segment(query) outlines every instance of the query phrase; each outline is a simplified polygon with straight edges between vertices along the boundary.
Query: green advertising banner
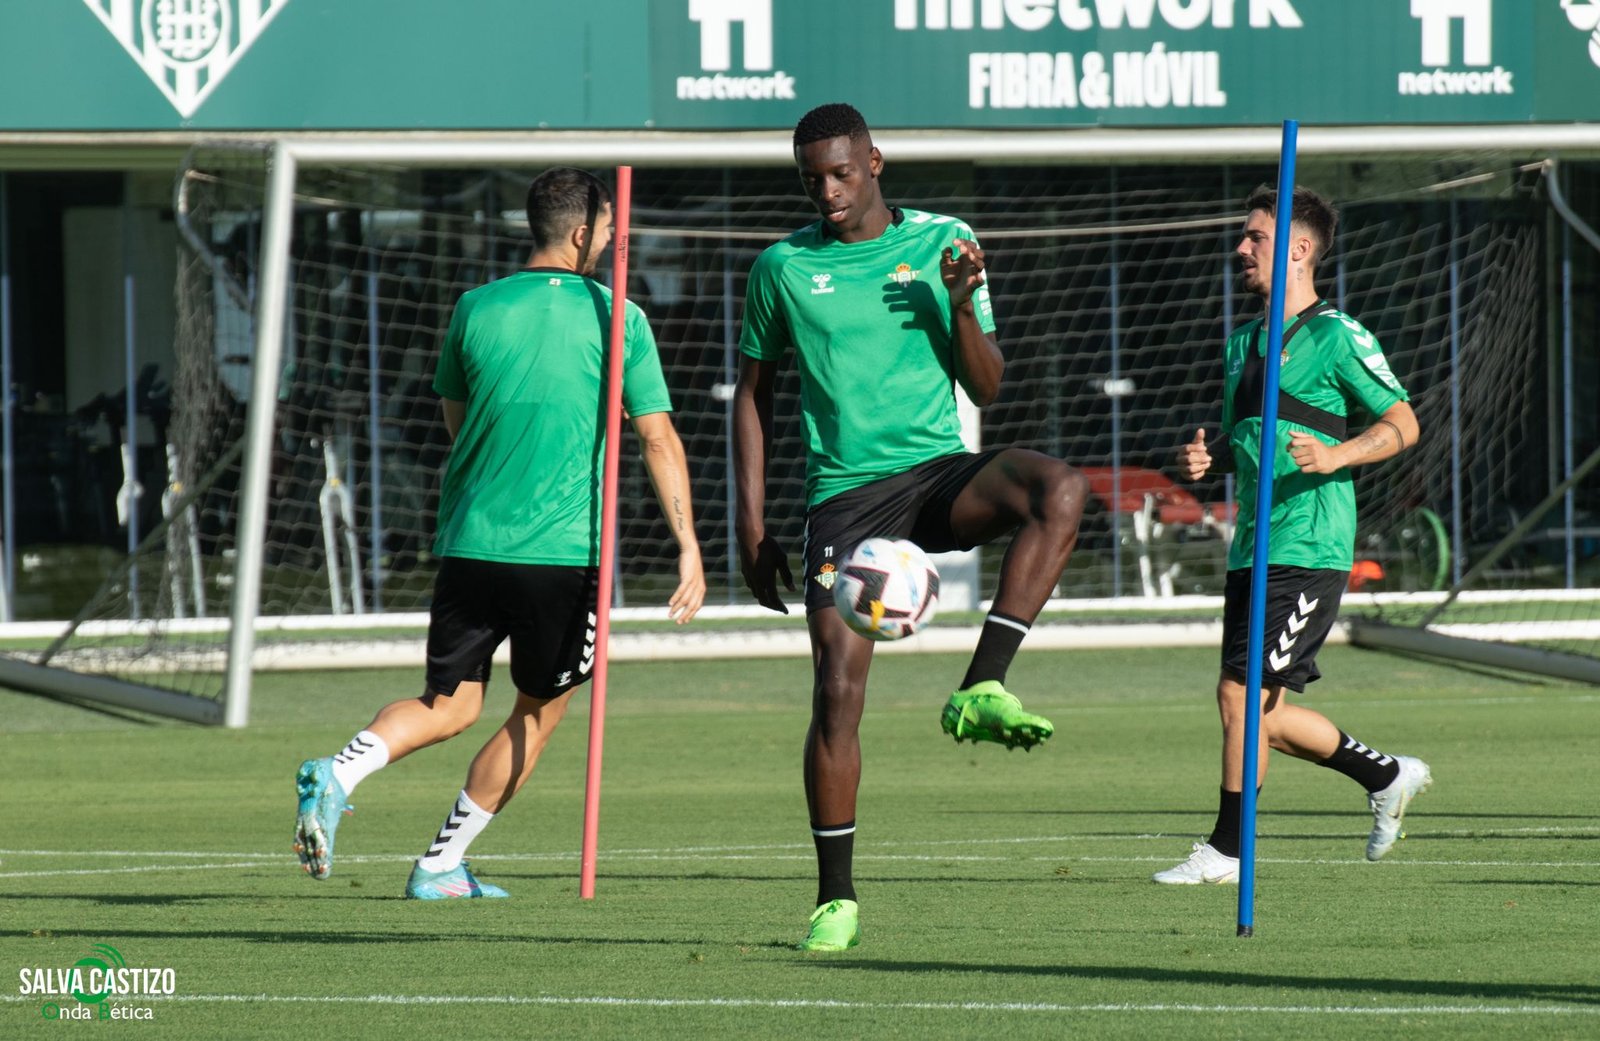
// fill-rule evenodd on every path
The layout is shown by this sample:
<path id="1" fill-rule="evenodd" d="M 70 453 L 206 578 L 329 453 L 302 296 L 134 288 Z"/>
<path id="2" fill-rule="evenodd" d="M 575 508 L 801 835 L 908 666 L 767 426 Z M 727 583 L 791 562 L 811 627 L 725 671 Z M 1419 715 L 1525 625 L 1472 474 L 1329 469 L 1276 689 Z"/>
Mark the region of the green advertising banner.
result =
<path id="1" fill-rule="evenodd" d="M 848 99 L 880 127 L 1230 126 L 1272 124 L 1286 117 L 1322 124 L 1564 122 L 1600 120 L 1600 0 L 585 0 L 6 0 L 0 7 L 0 130 L 661 129 L 785 128 L 815 103 Z"/>

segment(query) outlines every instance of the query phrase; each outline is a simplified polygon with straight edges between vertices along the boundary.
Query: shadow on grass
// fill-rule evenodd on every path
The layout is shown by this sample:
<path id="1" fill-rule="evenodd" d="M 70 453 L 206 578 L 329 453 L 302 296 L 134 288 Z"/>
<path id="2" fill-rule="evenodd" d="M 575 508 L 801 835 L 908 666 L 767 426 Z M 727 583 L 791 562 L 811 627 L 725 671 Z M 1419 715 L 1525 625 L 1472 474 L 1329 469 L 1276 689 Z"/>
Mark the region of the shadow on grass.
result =
<path id="1" fill-rule="evenodd" d="M 701 882 L 727 883 L 731 882 L 776 883 L 792 885 L 809 885 L 815 881 L 812 874 L 776 875 L 735 874 L 704 872 L 673 874 L 656 873 L 644 874 L 616 871 L 601 871 L 601 879 L 619 882 L 647 882 L 686 883 Z M 946 874 L 911 877 L 901 877 L 857 874 L 858 879 L 866 884 L 926 884 L 945 885 L 951 883 L 998 884 L 1029 884 L 1054 883 L 1058 880 L 1050 876 L 1051 868 L 1041 868 L 1041 872 L 1023 875 L 962 876 Z M 555 875 L 535 875 L 501 871 L 476 871 L 482 879 L 552 881 L 569 884 L 577 875 L 571 872 Z"/>
<path id="2" fill-rule="evenodd" d="M 1275 990 L 1340 991 L 1363 996 L 1376 994 L 1409 995 L 1515 1001 L 1556 1001 L 1587 1005 L 1600 1005 L 1600 984 L 1562 984 L 1535 982 L 1485 982 L 1285 975 L 1214 970 L 1186 970 L 1139 966 L 1049 965 L 987 965 L 933 961 L 854 961 L 842 964 L 819 961 L 805 963 L 816 968 L 908 974 L 951 973 L 1147 983 L 1162 985 L 1186 984 L 1219 987 L 1249 987 Z"/>
<path id="3" fill-rule="evenodd" d="M 1566 887 L 1600 887 L 1600 881 L 1541 878 L 1532 880 L 1497 879 L 1455 880 L 1432 883 L 1457 886 L 1512 886 L 1520 888 L 1529 886 Z"/>
<path id="4" fill-rule="evenodd" d="M 1208 808 L 1196 806 L 1185 809 L 1163 809 L 1137 808 L 1098 810 L 1072 809 L 995 809 L 929 808 L 928 812 L 949 815 L 968 815 L 989 817 L 1036 816 L 1065 817 L 1088 816 L 1112 816 L 1124 818 L 1147 816 L 1195 816 L 1215 812 L 1215 805 Z M 1557 814 L 1531 813 L 1524 810 L 1509 810 L 1503 813 L 1474 812 L 1470 813 L 1424 812 L 1428 820 L 1555 820 L 1600 821 L 1600 814 Z M 1335 818 L 1360 817 L 1364 812 L 1358 807 L 1347 810 L 1282 810 L 1263 807 L 1260 811 L 1260 819 L 1327 817 Z"/>
<path id="5" fill-rule="evenodd" d="M 238 892 L 222 893 L 140 894 L 67 894 L 59 893 L 37 894 L 12 894 L 5 897 L 6 901 L 32 900 L 49 902 L 78 901 L 110 906 L 169 906 L 206 903 L 213 901 L 228 901 L 236 903 L 241 899 Z"/>
<path id="6" fill-rule="evenodd" d="M 527 943 L 671 948 L 696 945 L 721 944 L 725 941 L 708 937 L 640 937 L 554 936 L 535 933 L 441 932 L 419 919 L 418 931 L 385 931 L 370 929 L 296 930 L 246 929 L 213 929 L 202 926 L 167 930 L 115 928 L 116 937 L 174 941 L 200 941 L 235 940 L 253 943 L 331 945 L 449 943 Z M 105 935 L 104 929 L 51 928 L 38 937 L 28 930 L 0 931 L 0 937 L 15 939 L 86 938 L 102 941 Z"/>

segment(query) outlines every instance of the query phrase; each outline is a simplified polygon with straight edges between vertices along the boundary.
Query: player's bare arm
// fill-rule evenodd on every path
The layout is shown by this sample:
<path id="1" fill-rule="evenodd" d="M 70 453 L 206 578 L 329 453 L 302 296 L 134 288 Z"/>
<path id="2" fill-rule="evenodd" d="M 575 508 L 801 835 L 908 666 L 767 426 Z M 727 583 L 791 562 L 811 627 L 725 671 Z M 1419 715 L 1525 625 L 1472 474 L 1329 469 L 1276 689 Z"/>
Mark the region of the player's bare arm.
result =
<path id="1" fill-rule="evenodd" d="M 971 240 L 957 239 L 941 259 L 940 274 L 949 294 L 952 314 L 952 339 L 958 380 L 969 397 L 979 406 L 989 405 L 998 395 L 1005 362 L 994 335 L 985 332 L 979 324 L 973 297 L 985 280 L 985 259 L 983 251 Z"/>
<path id="2" fill-rule="evenodd" d="M 689 476 L 684 448 L 671 422 L 669 413 L 661 412 L 635 417 L 632 423 L 641 443 L 643 459 L 663 515 L 678 545 L 679 584 L 669 600 L 669 616 L 681 625 L 691 620 L 703 604 L 706 590 L 700 547 L 694 531 Z"/>
<path id="3" fill-rule="evenodd" d="M 789 611 L 777 591 L 777 578 L 781 576 L 788 591 L 796 590 L 783 548 L 765 532 L 764 511 L 766 468 L 771 445 L 773 392 L 778 363 L 742 357 L 734 399 L 735 480 L 737 491 L 737 533 L 742 576 L 759 604 L 786 615 Z"/>
<path id="4" fill-rule="evenodd" d="M 452 442 L 456 439 L 464 422 L 466 407 L 466 403 L 442 397 L 441 402 L 442 415 L 450 438 Z"/>
<path id="5" fill-rule="evenodd" d="M 1420 435 L 1420 429 L 1414 411 L 1407 402 L 1399 402 L 1389 408 L 1367 429 L 1352 439 L 1330 446 L 1310 433 L 1298 432 L 1292 434 L 1289 451 L 1302 473 L 1327 474 L 1342 469 L 1386 460 L 1415 445 Z"/>

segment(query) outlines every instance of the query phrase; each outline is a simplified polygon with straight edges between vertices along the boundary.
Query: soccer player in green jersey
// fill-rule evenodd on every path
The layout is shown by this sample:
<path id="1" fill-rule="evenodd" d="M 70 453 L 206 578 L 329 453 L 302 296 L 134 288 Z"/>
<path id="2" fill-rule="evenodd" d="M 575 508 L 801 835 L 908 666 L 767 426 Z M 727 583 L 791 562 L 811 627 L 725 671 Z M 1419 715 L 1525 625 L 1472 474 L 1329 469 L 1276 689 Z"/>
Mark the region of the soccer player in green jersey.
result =
<path id="1" fill-rule="evenodd" d="M 799 370 L 807 453 L 807 513 L 802 578 L 814 667 L 813 710 L 804 750 L 804 782 L 818 862 L 817 903 L 802 949 L 841 950 L 859 942 L 859 914 L 851 866 L 861 762 L 858 735 L 873 644 L 847 628 L 832 604 L 837 561 L 868 536 L 907 537 L 931 552 L 966 549 L 1013 532 L 993 606 L 964 679 L 943 708 L 941 726 L 954 737 L 1030 747 L 1053 733 L 1049 720 L 1027 713 L 1002 683 L 1021 641 L 1059 580 L 1076 537 L 1088 485 L 1081 473 L 1058 460 L 1024 449 L 966 452 L 957 415 L 957 385 L 981 406 L 997 397 L 1003 368 L 985 276 L 985 257 L 969 227 L 955 218 L 889 206 L 879 190 L 883 160 L 860 113 L 846 104 L 813 109 L 798 122 L 792 142 L 802 186 L 822 218 L 762 252 L 750 275 L 744 304 L 741 365 L 734 401 L 739 550 L 744 578 L 760 604 L 787 614 L 776 583 L 795 590 L 785 550 L 765 529 L 765 486 L 773 419 L 773 385 L 781 363 L 792 350 Z"/>
<path id="2" fill-rule="evenodd" d="M 1318 712 L 1288 701 L 1321 675 L 1314 660 L 1334 622 L 1353 562 L 1356 508 L 1350 467 L 1383 461 L 1416 444 L 1420 429 L 1406 394 L 1370 331 L 1323 299 L 1315 288 L 1316 263 L 1330 250 L 1337 222 L 1335 207 L 1311 190 L 1294 189 L 1285 289 L 1281 379 L 1264 630 L 1258 782 L 1267 773 L 1268 747 L 1340 772 L 1365 787 L 1374 820 L 1365 853 L 1370 861 L 1383 857 L 1399 836 L 1407 805 L 1432 781 L 1428 765 L 1415 757 L 1386 755 L 1351 737 Z M 1221 437 L 1208 443 L 1203 429 L 1177 452 L 1178 470 L 1189 481 L 1219 471 L 1236 473 L 1240 511 L 1227 563 L 1221 670 L 1217 692 L 1223 732 L 1222 780 L 1219 811 L 1212 834 L 1183 862 L 1152 877 L 1166 884 L 1238 883 L 1249 609 L 1254 545 L 1254 511 L 1262 432 L 1261 413 L 1266 343 L 1265 318 L 1258 318 L 1231 333 L 1225 347 Z M 1277 193 L 1264 185 L 1248 196 L 1244 232 L 1236 250 L 1244 288 L 1270 304 Z M 1353 437 L 1346 426 L 1356 409 L 1377 418 Z"/>
<path id="3" fill-rule="evenodd" d="M 306 871 L 323 880 L 331 873 L 335 830 L 351 791 L 375 770 L 463 731 L 480 716 L 493 653 L 509 637 L 515 701 L 509 717 L 472 761 L 463 790 L 404 888 L 407 898 L 436 899 L 507 896 L 503 889 L 478 882 L 461 860 L 469 844 L 526 782 L 576 688 L 590 677 L 595 650 L 606 374 L 612 295 L 591 276 L 611 236 L 611 196 L 600 180 L 580 170 L 556 168 L 532 181 L 526 208 L 535 247 L 524 270 L 466 293 L 458 303 L 439 358 L 434 384 L 453 443 L 443 480 L 434 553 L 440 560 L 431 607 L 425 684 L 422 696 L 390 703 L 337 754 L 303 762 L 295 779 L 299 803 L 294 844 Z M 628 301 L 622 399 L 642 446 L 645 466 L 678 548 L 679 582 L 668 603 L 668 616 L 687 623 L 702 605 L 705 589 L 684 450 L 670 420 L 671 405 L 653 337 L 642 312 Z"/>

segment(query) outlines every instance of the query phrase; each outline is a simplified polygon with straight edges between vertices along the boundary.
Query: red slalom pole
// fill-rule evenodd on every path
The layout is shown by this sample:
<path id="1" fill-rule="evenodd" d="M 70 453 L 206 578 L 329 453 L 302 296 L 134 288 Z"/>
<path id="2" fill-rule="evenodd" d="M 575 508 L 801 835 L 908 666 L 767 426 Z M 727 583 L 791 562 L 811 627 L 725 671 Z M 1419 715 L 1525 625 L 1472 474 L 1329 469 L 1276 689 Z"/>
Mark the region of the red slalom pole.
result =
<path id="1" fill-rule="evenodd" d="M 595 652 L 581 859 L 580 897 L 586 900 L 594 898 L 597 855 L 603 739 L 608 673 L 609 626 L 616 556 L 617 498 L 623 372 L 625 351 L 625 319 L 632 168 L 628 166 L 616 167 L 614 217 L 613 270 L 607 387 L 606 432 L 602 486 L 603 495 Z"/>

